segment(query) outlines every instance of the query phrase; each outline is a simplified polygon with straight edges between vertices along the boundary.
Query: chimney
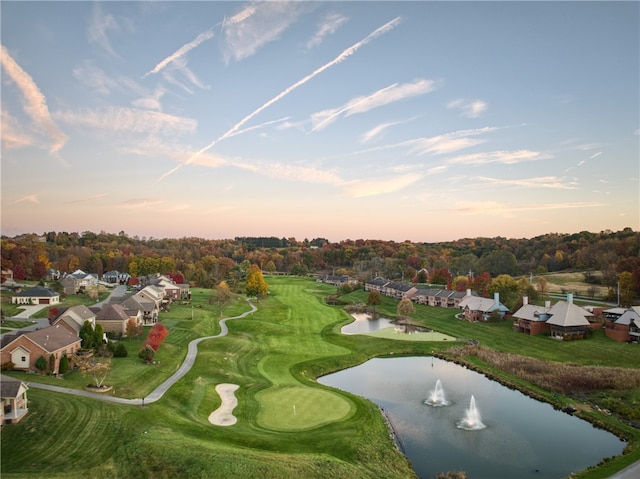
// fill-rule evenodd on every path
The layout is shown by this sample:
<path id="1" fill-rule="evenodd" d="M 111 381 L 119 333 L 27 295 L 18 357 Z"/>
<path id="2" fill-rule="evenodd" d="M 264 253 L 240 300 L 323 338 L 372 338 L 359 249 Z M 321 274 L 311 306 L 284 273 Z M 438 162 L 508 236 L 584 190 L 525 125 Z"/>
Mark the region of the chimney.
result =
<path id="1" fill-rule="evenodd" d="M 471 296 L 471 289 L 467 289 L 466 292 L 466 296 L 468 296 L 466 297 Z"/>
<path id="2" fill-rule="evenodd" d="M 494 300 L 496 304 L 499 303 L 499 292 L 495 292 L 494 295 Z"/>
<path id="3" fill-rule="evenodd" d="M 528 296 L 523 296 L 522 300 L 523 304 L 523 306 L 529 305 L 528 304 Z"/>
<path id="4" fill-rule="evenodd" d="M 567 293 L 567 302 L 569 303 L 573 303 L 573 293 Z"/>
<path id="5" fill-rule="evenodd" d="M 545 303 L 545 308 L 550 308 L 551 306 L 551 302 L 550 300 L 546 300 Z"/>

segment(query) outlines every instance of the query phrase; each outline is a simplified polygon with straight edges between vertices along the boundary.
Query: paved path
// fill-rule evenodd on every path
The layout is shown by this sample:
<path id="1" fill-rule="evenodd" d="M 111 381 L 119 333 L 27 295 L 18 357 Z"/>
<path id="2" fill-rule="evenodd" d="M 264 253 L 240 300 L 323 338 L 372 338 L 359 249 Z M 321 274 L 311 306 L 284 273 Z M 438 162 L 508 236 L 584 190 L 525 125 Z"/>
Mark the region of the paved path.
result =
<path id="1" fill-rule="evenodd" d="M 640 478 L 640 461 L 639 461 L 618 472 L 608 479 L 636 479 Z"/>
<path id="2" fill-rule="evenodd" d="M 204 340 L 222 337 L 228 335 L 228 328 L 226 324 L 227 320 L 243 318 L 257 311 L 256 307 L 248 298 L 247 301 L 252 309 L 238 316 L 221 319 L 219 323 L 221 331 L 217 335 L 198 338 L 189 343 L 187 353 L 183 363 L 177 371 L 147 396 L 140 399 L 125 399 L 86 391 L 38 383 L 29 383 L 30 388 L 42 389 L 92 398 L 105 401 L 123 404 L 138 405 L 142 405 L 152 403 L 158 401 L 170 387 L 183 377 L 192 367 L 197 356 L 198 344 Z"/>

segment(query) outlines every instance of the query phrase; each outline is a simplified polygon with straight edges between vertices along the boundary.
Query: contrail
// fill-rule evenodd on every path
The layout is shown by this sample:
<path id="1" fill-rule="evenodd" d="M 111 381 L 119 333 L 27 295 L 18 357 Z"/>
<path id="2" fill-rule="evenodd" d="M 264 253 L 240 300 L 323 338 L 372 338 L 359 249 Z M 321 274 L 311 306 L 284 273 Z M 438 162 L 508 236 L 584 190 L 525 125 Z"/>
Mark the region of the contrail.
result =
<path id="1" fill-rule="evenodd" d="M 210 29 L 200 34 L 192 41 L 184 45 L 171 55 L 163 60 L 159 63 L 151 70 L 144 75 L 143 78 L 151 74 L 155 74 L 159 72 L 169 64 L 179 58 L 183 56 L 191 50 L 199 45 L 203 42 L 213 37 L 214 35 L 212 29 Z"/>
<path id="2" fill-rule="evenodd" d="M 197 152 L 193 155 L 184 163 L 179 165 L 161 176 L 156 182 L 157 183 L 172 174 L 180 168 L 191 163 L 201 155 L 223 140 L 228 138 L 238 131 L 241 127 L 260 113 L 299 87 L 303 85 L 327 69 L 340 63 L 355 53 L 358 49 L 399 25 L 401 21 L 401 17 L 397 17 L 377 29 L 362 40 L 356 43 L 342 52 L 335 58 L 287 88 L 244 118 L 225 133 Z"/>

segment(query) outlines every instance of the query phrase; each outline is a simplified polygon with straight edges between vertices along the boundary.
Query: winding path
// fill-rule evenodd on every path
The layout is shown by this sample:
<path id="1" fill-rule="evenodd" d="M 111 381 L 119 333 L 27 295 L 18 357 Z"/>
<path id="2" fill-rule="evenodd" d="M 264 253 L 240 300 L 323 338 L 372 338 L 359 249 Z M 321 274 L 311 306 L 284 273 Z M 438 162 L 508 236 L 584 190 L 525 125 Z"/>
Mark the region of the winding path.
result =
<path id="1" fill-rule="evenodd" d="M 149 404 L 157 401 L 163 396 L 165 392 L 186 374 L 192 367 L 195 362 L 198 350 L 198 344 L 203 341 L 209 339 L 213 339 L 226 336 L 228 333 L 228 328 L 226 324 L 228 320 L 243 318 L 257 311 L 257 307 L 252 303 L 250 299 L 246 299 L 251 308 L 251 310 L 236 316 L 221 319 L 219 323 L 221 331 L 216 335 L 197 338 L 189 343 L 188 350 L 183 363 L 177 371 L 161 384 L 147 396 L 141 399 L 128 399 L 94 393 L 87 391 L 38 383 L 29 382 L 29 387 L 93 398 L 99 400 L 123 404 L 136 405 L 140 405 Z"/>

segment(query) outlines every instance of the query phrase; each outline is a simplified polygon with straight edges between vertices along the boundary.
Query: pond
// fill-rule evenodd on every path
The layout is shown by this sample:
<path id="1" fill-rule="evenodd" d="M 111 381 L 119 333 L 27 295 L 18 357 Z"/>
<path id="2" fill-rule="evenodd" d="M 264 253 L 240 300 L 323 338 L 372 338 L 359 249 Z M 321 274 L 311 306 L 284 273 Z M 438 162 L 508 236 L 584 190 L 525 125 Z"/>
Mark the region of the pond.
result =
<path id="1" fill-rule="evenodd" d="M 626 444 L 611 433 L 595 428 L 589 423 L 499 384 L 483 375 L 453 363 L 429 357 L 374 358 L 356 367 L 319 378 L 319 382 L 367 398 L 381 407 L 391 424 L 400 447 L 421 479 L 433 479 L 439 472 L 465 471 L 470 479 L 511 479 L 515 478 L 558 479 L 596 464 L 603 458 L 621 454 Z M 464 428 L 461 424 L 471 409 L 472 395 L 483 427 Z M 435 391 L 438 380 L 448 405 L 436 407 L 426 403 Z"/>
<path id="2" fill-rule="evenodd" d="M 352 314 L 354 321 L 342 327 L 340 332 L 343 334 L 363 334 L 372 333 L 387 328 L 393 328 L 403 332 L 409 327 L 411 333 L 428 332 L 419 327 L 411 325 L 405 326 L 394 322 L 394 320 L 382 317 L 372 319 L 371 315 L 364 313 L 354 313 Z"/>

